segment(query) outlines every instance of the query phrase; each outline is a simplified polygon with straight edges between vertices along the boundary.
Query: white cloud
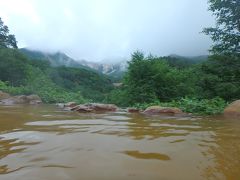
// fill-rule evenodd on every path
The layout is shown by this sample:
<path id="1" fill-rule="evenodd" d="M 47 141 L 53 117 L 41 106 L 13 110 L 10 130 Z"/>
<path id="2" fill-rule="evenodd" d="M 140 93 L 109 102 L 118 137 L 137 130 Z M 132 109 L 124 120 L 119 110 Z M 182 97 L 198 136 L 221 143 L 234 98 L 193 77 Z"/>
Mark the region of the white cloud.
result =
<path id="1" fill-rule="evenodd" d="M 211 42 L 209 38 L 199 33 L 203 27 L 212 25 L 214 21 L 207 9 L 207 0 L 141 0 L 50 0 L 23 0 L 19 1 L 13 0 L 0 0 L 0 16 L 10 29 L 16 36 L 20 46 L 26 46 L 41 50 L 52 51 L 56 51 L 61 50 L 78 59 L 84 58 L 90 60 L 96 61 L 110 57 L 129 56 L 135 49 L 140 49 L 147 53 L 152 53 L 158 55 L 167 55 L 173 53 L 184 55 L 193 55 L 206 54 Z"/>

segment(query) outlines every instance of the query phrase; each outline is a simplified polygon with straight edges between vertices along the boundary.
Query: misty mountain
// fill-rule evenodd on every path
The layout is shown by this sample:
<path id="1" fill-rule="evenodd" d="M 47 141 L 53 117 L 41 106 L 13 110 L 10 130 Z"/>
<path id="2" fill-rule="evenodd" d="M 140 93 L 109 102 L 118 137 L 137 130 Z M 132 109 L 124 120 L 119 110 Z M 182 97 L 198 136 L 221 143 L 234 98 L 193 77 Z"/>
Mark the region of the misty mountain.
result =
<path id="1" fill-rule="evenodd" d="M 124 73 L 127 69 L 127 61 L 122 60 L 122 61 L 116 63 L 112 63 L 98 62 L 100 63 L 85 61 L 87 60 L 80 60 L 82 61 L 78 61 L 83 65 L 86 66 L 104 74 L 108 75 L 115 79 L 117 81 L 121 79 L 123 77 Z"/>
<path id="2" fill-rule="evenodd" d="M 75 67 L 79 68 L 90 69 L 98 72 L 104 74 L 111 76 L 114 80 L 118 81 L 119 80 L 123 77 L 124 73 L 127 69 L 128 63 L 127 65 L 127 60 L 119 59 L 115 61 L 104 60 L 100 62 L 92 62 L 85 60 L 76 60 L 68 56 L 64 53 L 60 52 L 54 53 L 48 53 L 40 51 L 25 49 L 27 48 L 23 48 L 19 50 L 26 55 L 31 59 L 35 59 L 48 60 L 53 67 L 65 66 L 66 67 Z M 193 64 L 197 64 L 207 60 L 208 56 L 207 55 L 199 56 L 182 56 L 174 54 L 165 57 L 162 57 L 167 60 L 169 64 L 170 65 L 175 67 L 182 68 L 189 66 Z"/>
<path id="3" fill-rule="evenodd" d="M 104 74 L 115 77 L 115 78 L 122 77 L 123 73 L 126 71 L 127 67 L 127 63 L 126 61 L 122 61 L 115 63 L 107 63 L 101 62 L 97 63 L 84 60 L 76 60 L 72 58 L 61 52 L 53 53 L 48 53 L 40 51 L 32 50 L 24 48 L 23 48 L 19 50 L 31 59 L 39 60 L 48 60 L 53 67 L 63 66 L 70 67 L 76 67 L 80 68 L 91 69 Z"/>
<path id="4" fill-rule="evenodd" d="M 172 54 L 167 57 L 169 57 L 178 59 L 184 61 L 189 61 L 189 62 L 194 64 L 195 63 L 200 63 L 206 61 L 208 57 L 208 55 L 193 56 L 181 56 L 176 54 Z"/>
<path id="5" fill-rule="evenodd" d="M 163 58 L 166 59 L 169 65 L 173 67 L 180 68 L 185 68 L 191 66 L 195 64 L 198 64 L 203 62 L 207 60 L 208 59 L 208 55 L 196 56 L 181 56 L 174 54 L 172 54 L 166 57 Z"/>
<path id="6" fill-rule="evenodd" d="M 48 53 L 40 51 L 25 49 L 27 48 L 21 48 L 20 51 L 31 59 L 36 60 L 40 59 L 41 60 L 48 60 L 53 67 L 63 66 L 70 67 L 77 67 L 84 68 L 86 67 L 82 65 L 76 61 L 72 58 L 61 52 L 53 53 Z"/>

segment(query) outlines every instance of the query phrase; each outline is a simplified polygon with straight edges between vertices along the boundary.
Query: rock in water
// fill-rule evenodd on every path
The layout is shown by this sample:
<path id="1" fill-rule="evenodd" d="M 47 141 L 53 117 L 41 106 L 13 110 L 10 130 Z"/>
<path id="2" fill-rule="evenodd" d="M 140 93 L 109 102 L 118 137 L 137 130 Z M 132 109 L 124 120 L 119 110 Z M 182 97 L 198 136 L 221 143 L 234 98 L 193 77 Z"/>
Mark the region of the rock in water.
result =
<path id="1" fill-rule="evenodd" d="M 180 115 L 184 115 L 184 113 L 179 108 L 169 107 L 153 106 L 149 107 L 142 113 L 149 115 L 162 115 L 171 116 Z"/>
<path id="2" fill-rule="evenodd" d="M 77 103 L 75 102 L 69 102 L 65 104 L 64 103 L 64 107 L 70 107 L 71 108 L 77 106 Z"/>
<path id="3" fill-rule="evenodd" d="M 230 104 L 225 108 L 224 113 L 225 116 L 229 116 L 240 117 L 240 100 L 237 100 L 235 101 Z"/>
<path id="4" fill-rule="evenodd" d="M 41 104 L 42 102 L 41 98 L 37 95 L 31 95 L 27 96 L 27 98 L 29 102 L 29 104 L 33 104 L 31 105 L 37 104 Z"/>
<path id="5" fill-rule="evenodd" d="M 117 110 L 119 108 L 116 105 L 112 104 L 107 104 L 93 103 L 83 104 L 77 105 L 72 103 L 68 103 L 64 105 L 65 109 L 68 110 L 82 112 L 102 112 L 106 111 L 106 112 L 108 111 L 113 112 Z"/>
<path id="6" fill-rule="evenodd" d="M 20 95 L 18 96 L 14 96 L 3 99 L 1 99 L 1 104 L 7 105 L 22 104 L 31 104 L 33 105 L 42 103 L 42 101 L 40 97 L 36 95 L 30 95 L 28 96 L 24 95 Z"/>
<path id="7" fill-rule="evenodd" d="M 0 100 L 5 99 L 10 97 L 11 96 L 7 93 L 0 91 Z"/>
<path id="8" fill-rule="evenodd" d="M 132 113 L 139 113 L 141 111 L 139 109 L 135 108 L 129 108 L 128 107 L 127 112 Z"/>
<path id="9" fill-rule="evenodd" d="M 73 111 L 76 111 L 82 113 L 92 112 L 94 110 L 89 107 L 85 105 L 78 105 L 70 109 Z"/>
<path id="10" fill-rule="evenodd" d="M 90 104 L 85 104 L 85 106 L 86 106 L 93 110 L 94 111 L 98 111 L 96 112 L 101 111 L 115 111 L 119 108 L 115 105 L 113 104 L 107 104 L 93 103 L 88 103 Z"/>

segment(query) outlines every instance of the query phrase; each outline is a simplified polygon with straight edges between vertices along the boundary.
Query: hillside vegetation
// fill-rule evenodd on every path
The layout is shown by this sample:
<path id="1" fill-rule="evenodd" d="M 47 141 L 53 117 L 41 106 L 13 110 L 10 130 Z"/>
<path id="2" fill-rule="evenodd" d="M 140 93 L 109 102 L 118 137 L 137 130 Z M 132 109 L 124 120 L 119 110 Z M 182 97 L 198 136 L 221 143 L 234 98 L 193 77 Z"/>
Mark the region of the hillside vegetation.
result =
<path id="1" fill-rule="evenodd" d="M 38 94 L 42 98 L 44 102 L 51 103 L 59 102 L 76 101 L 80 102 L 87 101 L 103 101 L 106 95 L 112 88 L 112 84 L 110 79 L 104 75 L 98 73 L 87 69 L 81 68 L 73 68 L 61 66 L 59 67 L 52 67 L 48 60 L 39 60 L 30 59 L 16 49 L 2 48 L 0 51 L 0 89 L 8 92 L 12 94 Z"/>

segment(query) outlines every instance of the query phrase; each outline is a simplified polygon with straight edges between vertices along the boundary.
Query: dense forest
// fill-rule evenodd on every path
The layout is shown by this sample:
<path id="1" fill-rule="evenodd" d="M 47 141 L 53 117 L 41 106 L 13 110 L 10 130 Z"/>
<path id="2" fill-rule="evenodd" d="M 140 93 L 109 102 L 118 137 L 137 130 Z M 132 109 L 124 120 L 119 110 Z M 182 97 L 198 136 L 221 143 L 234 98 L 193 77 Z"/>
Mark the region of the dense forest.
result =
<path id="1" fill-rule="evenodd" d="M 209 57 L 206 60 L 202 59 L 188 59 L 175 56 L 163 57 L 158 57 L 151 55 L 147 56 L 138 51 L 133 53 L 131 58 L 128 63 L 128 69 L 125 74 L 120 80 L 122 84 L 120 87 L 114 87 L 112 78 L 89 69 L 81 67 L 67 67 L 61 66 L 57 67 L 51 66 L 49 61 L 45 60 L 34 60 L 34 57 L 29 57 L 25 55 L 17 49 L 17 43 L 14 35 L 9 34 L 9 31 L 0 18 L 0 90 L 8 92 L 12 94 L 37 94 L 47 103 L 74 101 L 81 103 L 93 101 L 98 102 L 113 103 L 123 107 L 132 106 L 141 108 L 145 108 L 149 105 L 165 105 L 178 107 L 187 112 L 209 114 L 216 114 L 221 112 L 227 103 L 240 98 L 240 21 L 239 23 L 240 12 L 234 5 L 234 1 L 210 1 L 210 7 L 217 19 L 217 24 L 215 28 L 207 28 L 203 30 L 203 33 L 210 35 L 214 43 L 211 49 Z"/>

